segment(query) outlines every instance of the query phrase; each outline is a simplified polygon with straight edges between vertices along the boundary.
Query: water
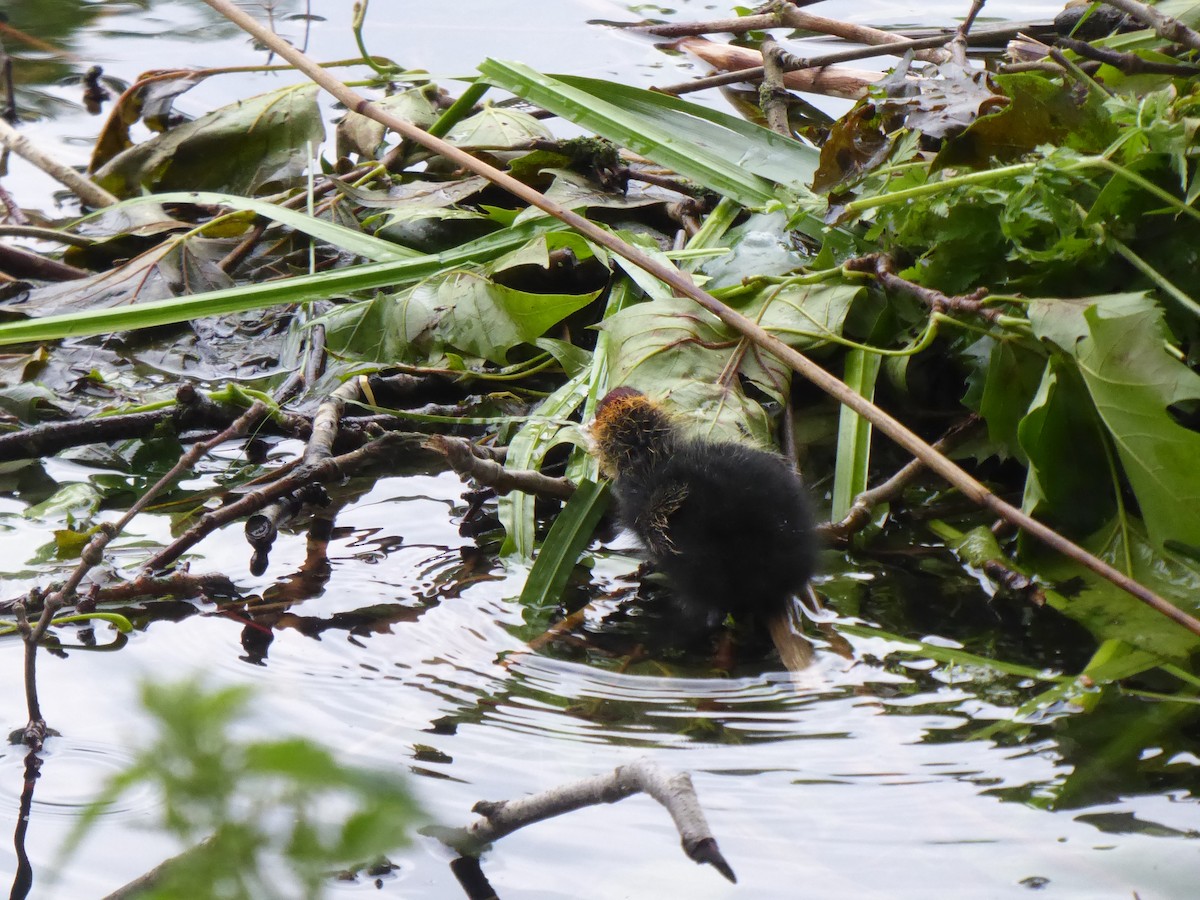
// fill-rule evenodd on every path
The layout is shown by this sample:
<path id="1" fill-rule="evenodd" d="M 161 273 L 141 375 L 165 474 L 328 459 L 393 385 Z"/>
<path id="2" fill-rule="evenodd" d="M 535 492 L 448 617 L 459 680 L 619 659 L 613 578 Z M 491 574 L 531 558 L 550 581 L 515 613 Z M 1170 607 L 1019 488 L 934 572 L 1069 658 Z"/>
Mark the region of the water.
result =
<path id="1" fill-rule="evenodd" d="M 521 572 L 507 572 L 458 533 L 463 487 L 452 474 L 383 478 L 372 487 L 352 486 L 328 548 L 328 571 L 308 571 L 305 534 L 281 534 L 264 577 L 250 574 L 248 549 L 237 526 L 216 533 L 199 546 L 191 570 L 226 572 L 244 598 L 238 604 L 161 603 L 128 610 L 139 626 L 126 642 L 100 624 L 94 650 L 66 631 L 66 656 L 39 655 L 41 701 L 51 725 L 63 734 L 48 742 L 25 842 L 34 867 L 34 897 L 100 897 L 178 850 L 145 826 L 158 807 L 154 795 L 136 792 L 108 811 L 92 838 L 65 864 L 55 852 L 101 781 L 126 764 L 148 728 L 136 705 L 137 681 L 200 674 L 208 683 L 256 685 L 251 728 L 265 736 L 297 732 L 321 741 L 349 761 L 408 773 L 430 817 L 447 825 L 465 824 L 476 801 L 522 796 L 644 756 L 691 775 L 721 849 L 740 877 L 736 887 L 684 858 L 666 813 L 644 796 L 578 812 L 505 837 L 484 859 L 484 870 L 502 898 L 1005 898 L 1180 898 L 1194 896 L 1197 811 L 1190 772 L 1196 761 L 1163 737 L 1159 776 L 1139 781 L 1133 765 L 1114 770 L 1110 789 L 1093 791 L 1075 809 L 1046 809 L 1058 785 L 1114 733 L 1089 734 L 1074 716 L 996 740 L 965 737 L 1007 715 L 1035 689 L 1021 678 L 898 660 L 884 640 L 855 638 L 853 660 L 821 646 L 816 668 L 799 681 L 750 663 L 729 678 L 710 678 L 699 660 L 630 666 L 559 643 L 533 655 L 519 636 Z M 395 23 L 377 0 L 368 37 L 372 50 L 445 75 L 468 73 L 486 55 L 521 59 L 541 70 L 565 70 L 645 84 L 684 80 L 691 65 L 631 36 L 585 26 L 585 20 L 627 18 L 623 4 L 597 2 L 461 3 L 448 26 L 440 8 L 410 9 Z M 1000 658 L 1077 672 L 1079 649 L 1061 649 L 1078 635 L 1000 624 L 986 597 L 947 560 L 839 559 L 827 553 L 825 592 L 856 603 L 859 615 L 908 634 L 941 636 L 942 643 L 988 642 Z M 70 4 L 86 24 L 71 33 L 74 53 L 126 79 L 151 66 L 262 61 L 197 3 Z M 369 880 L 334 886 L 330 893 L 430 899 L 462 896 L 439 843 L 420 837 L 377 890 Z M 20 517 L 33 491 L 0 497 L 0 557 L 10 561 L 2 597 L 13 597 L 60 568 L 38 555 L 51 536 Z M 68 163 L 85 161 L 99 122 L 80 112 L 59 112 L 24 129 Z M 869 3 L 817 11 L 875 24 L 945 24 L 962 11 L 951 7 Z M 636 559 L 616 551 L 572 595 L 594 596 L 615 621 Z M 20 643 L 0 638 L 0 720 L 9 731 L 24 724 Z M 274 75 L 214 79 L 181 98 L 181 107 L 193 113 L 284 81 Z M 308 47 L 319 59 L 351 56 L 347 4 L 323 4 Z M 15 828 L 24 776 L 22 747 L 0 747 L 0 832 Z M 169 541 L 170 521 L 160 513 L 142 516 L 119 545 L 122 559 L 139 559 L 138 543 Z M 16 160 L 4 185 L 28 206 L 53 188 Z M 54 460 L 45 473 L 60 483 L 96 477 L 89 465 Z M 1009 3 L 987 8 L 993 17 L 1045 19 L 1047 5 Z M 725 16 L 721 4 L 680 3 L 668 18 Z M 592 617 L 593 648 L 620 645 L 620 636 Z M 49 98 L 74 98 L 77 86 L 42 87 Z M 16 871 L 13 850 L 0 849 L 0 872 Z M 1137 720 L 1138 700 L 1117 707 Z M 1139 752 L 1155 760 L 1153 734 Z M 188 486 L 212 482 L 219 465 Z"/>

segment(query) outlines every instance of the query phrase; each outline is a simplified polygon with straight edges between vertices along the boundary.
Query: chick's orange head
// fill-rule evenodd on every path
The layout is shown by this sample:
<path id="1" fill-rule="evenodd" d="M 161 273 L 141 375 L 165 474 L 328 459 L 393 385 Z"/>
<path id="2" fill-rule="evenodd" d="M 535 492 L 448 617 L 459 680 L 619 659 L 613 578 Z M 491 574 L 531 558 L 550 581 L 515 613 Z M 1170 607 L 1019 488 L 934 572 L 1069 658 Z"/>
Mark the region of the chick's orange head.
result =
<path id="1" fill-rule="evenodd" d="M 595 419 L 590 430 L 602 468 L 609 478 L 618 475 L 623 467 L 634 460 L 658 449 L 672 431 L 670 419 L 663 408 L 640 391 L 629 387 L 619 387 L 609 392 L 598 404 Z"/>

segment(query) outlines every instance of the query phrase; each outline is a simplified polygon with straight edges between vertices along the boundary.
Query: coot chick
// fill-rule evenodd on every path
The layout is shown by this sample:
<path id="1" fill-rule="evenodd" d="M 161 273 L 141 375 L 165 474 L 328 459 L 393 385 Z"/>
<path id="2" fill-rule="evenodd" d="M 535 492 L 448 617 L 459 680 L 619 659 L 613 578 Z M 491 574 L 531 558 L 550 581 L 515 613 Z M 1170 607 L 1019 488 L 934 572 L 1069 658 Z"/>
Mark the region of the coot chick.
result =
<path id="1" fill-rule="evenodd" d="M 792 598 L 813 573 L 816 551 L 812 516 L 804 490 L 790 464 L 781 457 L 743 445 L 687 436 L 661 406 L 633 388 L 616 388 L 600 402 L 591 431 L 603 473 L 612 479 L 619 520 L 645 543 L 652 566 L 667 576 L 686 620 L 684 630 L 711 630 L 730 613 L 739 621 L 751 618 L 761 627 L 781 618 Z"/>

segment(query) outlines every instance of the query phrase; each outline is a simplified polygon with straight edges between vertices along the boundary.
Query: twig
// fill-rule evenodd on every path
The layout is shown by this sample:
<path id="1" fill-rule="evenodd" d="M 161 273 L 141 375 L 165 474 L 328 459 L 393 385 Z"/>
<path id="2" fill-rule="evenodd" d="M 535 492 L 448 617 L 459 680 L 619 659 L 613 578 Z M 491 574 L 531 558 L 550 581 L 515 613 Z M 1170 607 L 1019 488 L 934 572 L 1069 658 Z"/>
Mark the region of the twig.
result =
<path id="1" fill-rule="evenodd" d="M 855 499 L 843 519 L 836 523 L 830 523 L 818 530 L 828 539 L 844 540 L 862 529 L 870 520 L 872 510 L 881 503 L 888 502 L 898 497 L 905 487 L 927 467 L 920 458 L 914 458 L 889 478 L 875 487 L 862 492 Z M 973 415 L 954 426 L 932 445 L 933 449 L 942 454 L 957 444 L 978 421 L 978 417 Z"/>
<path id="2" fill-rule="evenodd" d="M 1181 44 L 1193 50 L 1200 50 L 1200 33 L 1187 26 L 1180 21 L 1136 0 L 1103 0 L 1106 4 L 1122 11 L 1150 27 L 1161 37 L 1169 41 Z"/>
<path id="3" fill-rule="evenodd" d="M 3 207 L 4 218 L 11 220 L 13 224 L 5 227 L 28 227 L 28 220 L 23 211 L 4 187 L 0 184 L 0 203 Z M 41 231 L 55 231 L 52 229 L 37 229 Z"/>
<path id="4" fill-rule="evenodd" d="M 1127 74 L 1158 74 L 1181 77 L 1189 77 L 1200 73 L 1200 66 L 1176 63 L 1166 63 L 1148 60 L 1134 53 L 1117 51 L 1109 48 L 1094 46 L 1086 42 L 1065 37 L 1059 37 L 1056 42 L 1061 48 L 1072 51 L 1079 56 L 1107 64 Z"/>
<path id="5" fill-rule="evenodd" d="M 584 779 L 517 800 L 494 802 L 480 801 L 472 809 L 483 818 L 462 829 L 448 830 L 438 836 L 443 842 L 465 854 L 476 855 L 482 847 L 530 824 L 600 803 L 614 803 L 638 793 L 646 793 L 667 809 L 676 825 L 685 852 L 694 862 L 711 864 L 729 881 L 736 883 L 736 875 L 722 855 L 708 825 L 689 776 L 685 773 L 670 773 L 648 760 L 643 759 L 616 768 L 611 774 Z"/>
<path id="6" fill-rule="evenodd" d="M 380 458 L 386 458 L 398 449 L 411 447 L 427 436 L 393 431 L 351 452 L 327 458 L 312 466 L 298 466 L 286 477 L 241 497 L 237 501 L 206 513 L 185 533 L 143 563 L 143 569 L 151 573 L 163 569 L 217 528 L 258 511 L 275 499 L 296 490 L 304 484 L 329 481 L 344 476 Z"/>
<path id="7" fill-rule="evenodd" d="M 653 24 L 635 23 L 621 23 L 616 27 L 658 37 L 673 38 L 714 34 L 742 34 L 749 31 L 779 28 L 783 25 L 781 14 L 777 12 L 772 14 L 751 15 L 740 17 L 702 22 Z"/>
<path id="8" fill-rule="evenodd" d="M 768 127 L 779 134 L 790 137 L 791 133 L 788 114 L 788 102 L 789 96 L 783 85 L 783 68 L 780 55 L 782 51 L 778 43 L 768 36 L 761 43 L 760 47 L 764 62 L 764 76 L 759 88 L 759 104 L 766 117 Z"/>
<path id="9" fill-rule="evenodd" d="M 58 611 L 72 602 L 79 586 L 90 570 L 101 562 L 104 549 L 153 499 L 185 472 L 193 468 L 200 458 L 216 446 L 241 434 L 266 414 L 266 406 L 256 401 L 249 409 L 224 431 L 207 441 L 195 444 L 182 455 L 175 465 L 141 496 L 116 523 L 104 523 L 80 553 L 80 561 L 65 583 L 45 596 L 38 624 L 25 635 L 25 685 L 29 719 L 23 738 L 33 750 L 40 750 L 47 732 L 37 696 L 36 661 L 38 646 Z M 24 616 L 23 606 L 17 605 L 18 621 Z"/>
<path id="10" fill-rule="evenodd" d="M 786 6 L 782 12 L 781 18 L 784 25 L 799 30 L 817 32 L 868 45 L 885 46 L 896 42 L 896 35 L 887 31 L 837 20 L 804 12 L 792 6 Z M 914 54 L 918 59 L 935 63 L 945 62 L 947 58 L 945 51 L 935 51 L 939 44 L 931 44 L 926 48 L 910 48 L 919 51 L 929 51 Z"/>
<path id="11" fill-rule="evenodd" d="M 953 37 L 946 46 L 952 61 L 958 65 L 965 68 L 967 64 L 967 52 L 969 32 L 976 18 L 987 0 L 972 0 L 972 4 L 965 19 L 960 24 L 956 30 Z"/>
<path id="12" fill-rule="evenodd" d="M 735 331 L 750 338 L 827 393 L 862 416 L 978 504 L 1019 527 L 1054 550 L 1067 555 L 1193 633 L 1200 635 L 1200 621 L 1035 519 L 992 494 L 984 485 L 935 450 L 906 426 L 763 328 L 698 287 L 686 274 L 655 259 L 606 230 L 483 161 L 377 106 L 316 65 L 313 61 L 266 30 L 227 0 L 204 0 L 207 4 L 264 43 L 269 43 L 289 62 L 355 111 L 379 121 L 406 138 L 487 179 L 509 193 L 555 217 L 585 237 L 621 256 L 703 307 Z"/>
<path id="13" fill-rule="evenodd" d="M 532 470 L 510 470 L 495 461 L 473 442 L 465 439 L 436 434 L 426 439 L 425 446 L 444 456 L 453 470 L 464 478 L 470 478 L 482 485 L 493 488 L 498 494 L 506 494 L 514 490 L 558 500 L 567 500 L 575 493 L 576 485 L 566 478 L 554 478 Z"/>
<path id="14" fill-rule="evenodd" d="M 118 198 L 78 173 L 73 169 L 56 161 L 38 148 L 26 137 L 18 132 L 6 121 L 0 118 L 0 142 L 17 154 L 68 188 L 87 206 L 98 209 L 110 206 L 118 202 Z"/>
<path id="15" fill-rule="evenodd" d="M 967 295 L 949 296 L 939 291 L 922 286 L 894 274 L 894 263 L 890 257 L 881 253 L 873 253 L 844 262 L 845 270 L 872 274 L 888 290 L 913 296 L 937 312 L 962 312 L 974 314 L 994 323 L 1001 314 L 1001 310 L 984 305 L 983 301 L 988 295 L 987 288 L 980 288 Z"/>
<path id="16" fill-rule="evenodd" d="M 0 243 L 0 271 L 19 278 L 30 278 L 45 281 L 61 282 L 80 279 L 89 276 L 90 272 L 42 256 L 24 249 Z"/>
<path id="17" fill-rule="evenodd" d="M 674 43 L 673 48 L 693 53 L 709 64 L 719 69 L 732 70 L 727 73 L 667 87 L 654 88 L 662 93 L 679 94 L 714 86 L 760 80 L 764 73 L 760 54 L 753 50 L 699 38 L 684 38 Z M 832 67 L 814 66 L 795 68 L 790 63 L 785 65 L 784 86 L 792 90 L 850 99 L 858 99 L 865 96 L 868 86 L 884 78 L 883 72 Z"/>
<path id="18" fill-rule="evenodd" d="M 799 69 L 824 67 L 884 55 L 901 55 L 909 50 L 924 51 L 943 47 L 953 36 L 945 34 L 912 39 L 899 39 L 887 32 L 881 32 L 889 37 L 887 43 L 874 43 L 866 47 L 833 52 L 809 58 L 788 54 L 790 61 L 785 61 L 785 70 L 789 72 Z M 757 81 L 763 77 L 763 67 L 758 65 L 674 85 L 654 88 L 660 92 L 674 94 L 683 94 L 710 87 L 717 87 L 735 83 Z M 982 42 L 989 39 L 1012 36 L 1012 28 L 981 29 L 969 36 L 969 43 Z M 934 56 L 919 51 L 915 56 L 926 61 L 940 62 L 945 60 L 945 55 Z M 794 89 L 803 89 L 793 84 L 788 84 Z"/>

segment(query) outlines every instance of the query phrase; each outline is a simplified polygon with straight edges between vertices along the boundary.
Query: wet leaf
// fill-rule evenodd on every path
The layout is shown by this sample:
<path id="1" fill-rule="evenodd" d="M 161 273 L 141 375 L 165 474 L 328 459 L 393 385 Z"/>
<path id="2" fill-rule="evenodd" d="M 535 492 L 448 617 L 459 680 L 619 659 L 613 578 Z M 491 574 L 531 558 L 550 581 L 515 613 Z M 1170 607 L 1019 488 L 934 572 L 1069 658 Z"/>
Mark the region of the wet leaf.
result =
<path id="1" fill-rule="evenodd" d="M 1035 346 L 1030 346 L 1030 341 L 1013 340 L 997 340 L 992 347 L 979 404 L 978 411 L 987 423 L 989 438 L 1000 451 L 1002 458 L 1013 456 L 1024 462 L 1025 452 L 1018 439 L 1018 427 L 1029 408 L 1046 367 L 1045 355 Z"/>
<path id="2" fill-rule="evenodd" d="M 1007 99 L 995 89 L 992 74 L 983 69 L 967 67 L 954 63 L 945 63 L 938 67 L 938 77 L 919 81 L 920 93 L 914 98 L 890 100 L 888 105 L 907 107 L 906 127 L 933 138 L 943 138 L 962 132 L 980 117 L 1007 103 Z"/>
<path id="3" fill-rule="evenodd" d="M 1044 366 L 1042 379 L 1028 405 L 1027 411 L 1016 426 L 1017 438 L 1029 465 L 1024 492 L 1023 510 L 1047 522 L 1075 533 L 1091 533 L 1115 512 L 1115 495 L 1100 423 L 1077 368 L 1068 360 L 1054 355 Z"/>
<path id="4" fill-rule="evenodd" d="M 546 126 L 529 114 L 518 110 L 486 105 L 481 111 L 457 123 L 446 136 L 446 140 L 463 148 L 502 149 L 526 144 L 535 140 L 553 140 L 553 135 Z"/>
<path id="5" fill-rule="evenodd" d="M 212 190 L 252 196 L 263 184 L 295 178 L 308 167 L 308 143 L 316 147 L 325 136 L 316 99 L 317 86 L 301 84 L 228 105 L 130 148 L 107 162 L 95 175 L 96 182 L 118 196 L 134 196 L 145 190 Z"/>
<path id="6" fill-rule="evenodd" d="M 671 298 L 637 304 L 613 316 L 599 326 L 609 336 L 607 358 L 610 385 L 629 385 L 668 402 L 675 412 L 708 438 L 751 442 L 764 447 L 772 447 L 769 419 L 761 406 L 746 397 L 737 379 L 721 383 L 722 372 L 738 352 L 738 342 L 717 319 L 688 300 Z"/>
<path id="7" fill-rule="evenodd" d="M 1160 547 L 1168 540 L 1200 548 L 1200 438 L 1199 434 L 1177 423 L 1167 409 L 1175 404 L 1200 398 L 1200 376 L 1167 352 L 1163 344 L 1167 337 L 1162 312 L 1147 295 L 1133 293 L 1074 300 L 1040 300 L 1031 305 L 1030 316 L 1036 335 L 1057 345 L 1076 360 L 1090 397 L 1112 440 L 1134 492 L 1153 544 Z"/>
<path id="8" fill-rule="evenodd" d="M 948 140 L 930 167 L 934 171 L 947 166 L 982 168 L 993 162 L 1006 163 L 1020 159 L 1038 147 L 1050 143 L 1068 147 L 1083 152 L 1097 152 L 1108 146 L 1117 135 L 1102 102 L 1090 91 L 1080 95 L 1041 75 L 1032 72 L 993 76 L 997 85 L 1011 101 L 998 110 L 975 120 L 964 132 Z"/>
<path id="9" fill-rule="evenodd" d="M 336 128 L 336 152 L 339 157 L 345 157 L 353 153 L 364 159 L 376 159 L 382 151 L 388 129 L 380 122 L 351 110 L 338 121 Z M 436 119 L 438 114 L 430 96 L 433 85 L 421 85 L 374 101 L 371 105 L 386 111 L 423 129 L 427 129 Z"/>
<path id="10" fill-rule="evenodd" d="M 123 265 L 105 272 L 67 283 L 32 290 L 22 303 L 3 303 L 0 307 L 36 318 L 76 311 L 92 310 L 230 288 L 234 282 L 216 265 L 229 247 L 202 238 L 177 236 L 168 239 Z"/>
<path id="11" fill-rule="evenodd" d="M 114 157 L 134 145 L 130 127 L 144 117 L 148 127 L 157 132 L 165 131 L 174 99 L 203 81 L 206 77 L 188 69 L 173 73 L 144 73 L 142 80 L 151 77 L 156 79 L 125 91 L 113 106 L 95 143 L 87 171 L 93 173 Z"/>
<path id="12" fill-rule="evenodd" d="M 1055 585 L 1055 590 L 1047 592 L 1048 603 L 1085 626 L 1100 640 L 1117 639 L 1169 660 L 1184 661 L 1200 647 L 1200 638 L 1143 604 L 1108 581 L 1064 557 L 1051 555 L 1033 546 L 1020 556 L 1039 578 Z M 1134 520 L 1127 521 L 1124 530 L 1118 520 L 1114 520 L 1081 545 L 1089 551 L 1129 574 L 1137 581 L 1194 615 L 1200 607 L 1200 564 L 1181 555 L 1154 548 L 1141 524 Z"/>

